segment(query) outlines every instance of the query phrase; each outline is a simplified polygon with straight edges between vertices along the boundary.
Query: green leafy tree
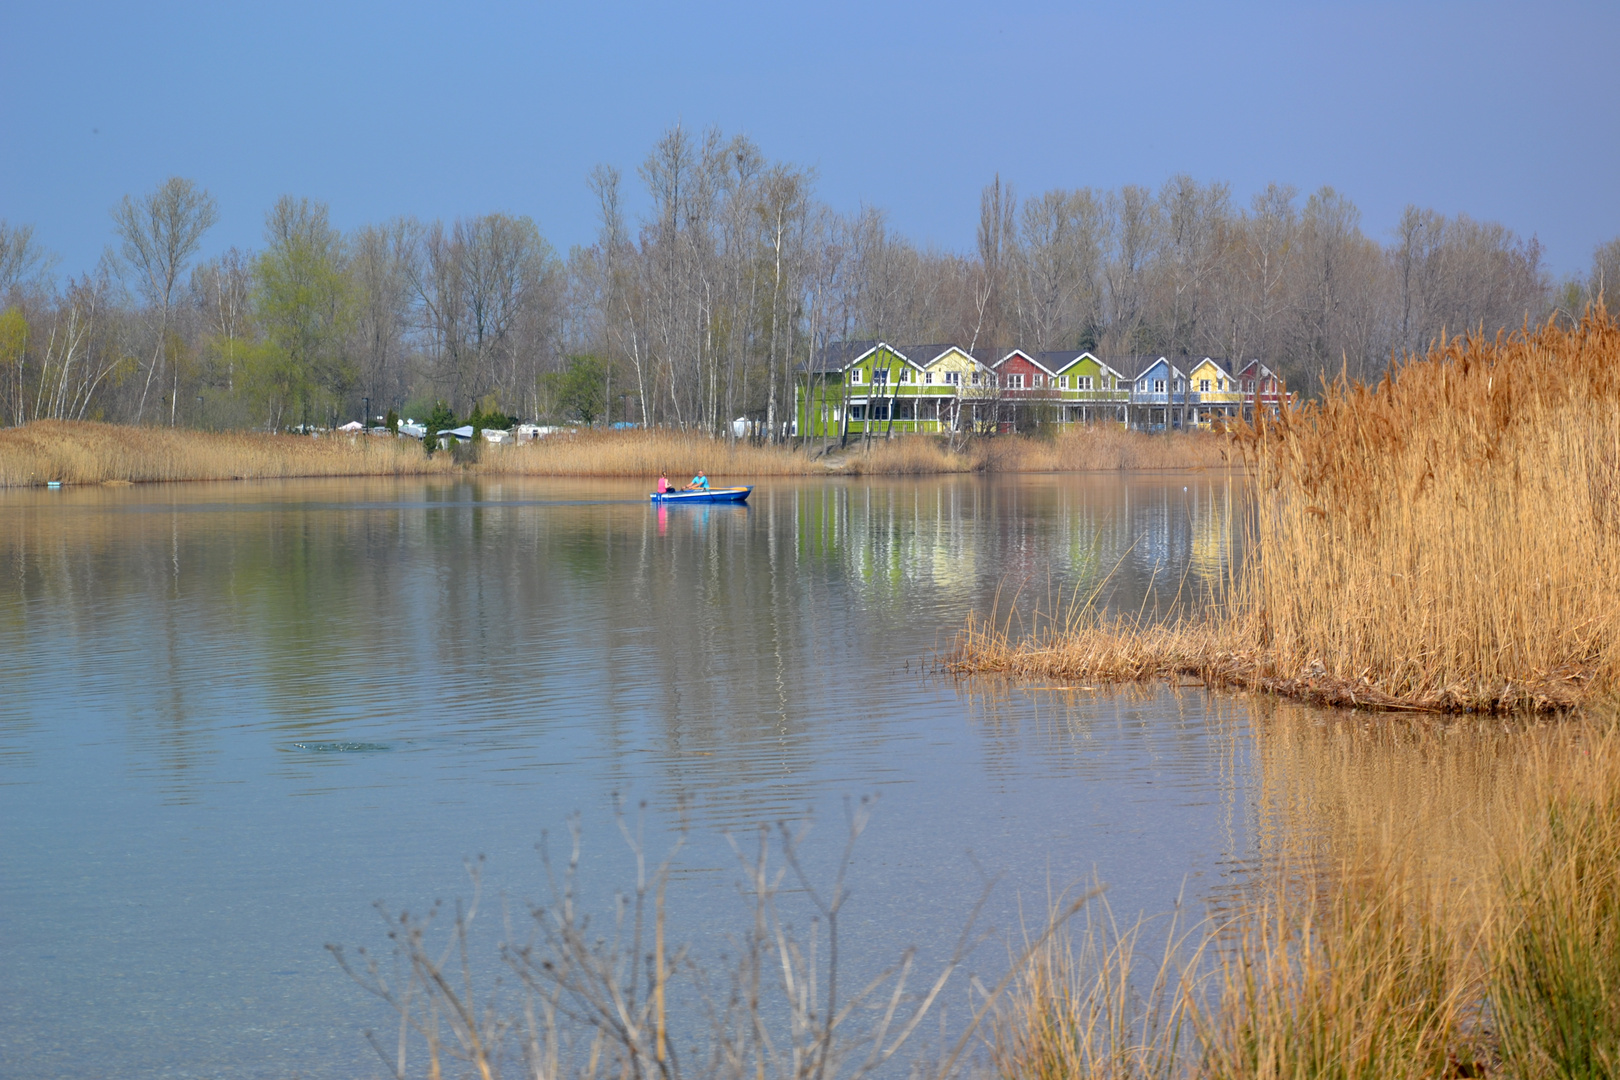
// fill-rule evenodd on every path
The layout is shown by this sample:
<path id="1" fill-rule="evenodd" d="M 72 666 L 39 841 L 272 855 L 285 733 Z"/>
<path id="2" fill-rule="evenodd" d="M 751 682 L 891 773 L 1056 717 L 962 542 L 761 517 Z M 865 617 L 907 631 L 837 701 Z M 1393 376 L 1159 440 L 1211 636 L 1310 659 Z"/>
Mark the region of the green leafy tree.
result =
<path id="1" fill-rule="evenodd" d="M 577 419 L 589 426 L 604 415 L 604 370 L 601 361 L 594 355 L 585 354 L 571 357 L 565 370 L 543 376 L 548 391 L 558 410 L 565 416 Z"/>
<path id="2" fill-rule="evenodd" d="M 423 440 L 426 453 L 431 457 L 437 444 L 439 432 L 458 426 L 453 412 L 445 401 L 436 401 L 429 416 L 424 422 L 425 431 Z"/>
<path id="3" fill-rule="evenodd" d="M 256 265 L 256 306 L 265 339 L 250 380 L 263 397 L 273 428 L 295 411 L 305 419 L 323 414 L 327 405 L 338 403 L 355 380 L 355 368 L 342 348 L 351 318 L 342 237 L 330 226 L 326 205 L 284 195 L 269 213 L 266 226 L 267 248 Z"/>

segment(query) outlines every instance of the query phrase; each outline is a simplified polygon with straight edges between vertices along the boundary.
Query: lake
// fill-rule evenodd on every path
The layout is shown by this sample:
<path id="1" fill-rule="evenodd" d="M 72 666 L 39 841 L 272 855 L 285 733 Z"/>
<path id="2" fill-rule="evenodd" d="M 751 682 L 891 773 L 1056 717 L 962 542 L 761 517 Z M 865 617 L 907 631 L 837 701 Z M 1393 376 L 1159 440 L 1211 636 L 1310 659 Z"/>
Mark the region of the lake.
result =
<path id="1" fill-rule="evenodd" d="M 974 970 L 995 974 L 1018 927 L 1065 887 L 1101 879 L 1116 916 L 1128 922 L 1227 889 L 1256 855 L 1261 797 L 1252 706 L 1240 697 L 1164 687 L 1133 691 L 955 682 L 930 664 L 974 609 L 1021 618 L 1079 590 L 1123 610 L 1161 610 L 1170 597 L 1216 590 L 1230 567 L 1242 480 L 1222 475 L 1105 475 L 782 481 L 760 485 L 747 507 L 649 507 L 643 483 L 537 480 L 382 480 L 215 484 L 0 492 L 0 1075 L 11 1077 L 357 1077 L 379 1071 L 360 1030 L 388 1021 L 384 1009 L 340 973 L 324 944 L 385 945 L 375 902 L 416 911 L 470 892 L 463 860 L 483 855 L 486 904 L 544 894 L 537 840 L 562 836 L 576 814 L 584 837 L 583 898 L 605 907 L 632 867 L 613 815 L 621 805 L 657 856 L 686 828 L 671 887 L 672 931 L 702 946 L 721 941 L 740 915 L 737 861 L 727 840 L 767 822 L 813 820 L 807 859 L 824 870 L 842 843 L 846 802 L 875 796 L 871 824 L 855 849 L 845 933 L 864 956 L 890 956 L 911 943 L 937 963 L 988 879 L 997 879 L 982 919 L 998 933 L 973 959 Z"/>

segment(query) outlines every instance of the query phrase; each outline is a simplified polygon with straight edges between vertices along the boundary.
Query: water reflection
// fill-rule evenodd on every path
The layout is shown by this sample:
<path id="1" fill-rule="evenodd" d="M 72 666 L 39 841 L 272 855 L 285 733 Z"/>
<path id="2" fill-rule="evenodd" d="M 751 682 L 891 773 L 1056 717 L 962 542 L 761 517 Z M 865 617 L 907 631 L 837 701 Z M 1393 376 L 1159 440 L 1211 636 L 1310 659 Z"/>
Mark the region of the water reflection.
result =
<path id="1" fill-rule="evenodd" d="M 649 507 L 643 485 L 554 481 L 357 481 L 0 493 L 0 917 L 17 961 L 0 999 L 0 1027 L 38 1034 L 0 1062 L 6 1076 L 79 1074 L 352 1075 L 364 1060 L 356 1033 L 371 1007 L 331 974 L 320 943 L 364 940 L 377 896 L 413 903 L 456 891 L 461 857 L 487 851 L 498 888 L 535 892 L 531 844 L 575 810 L 600 823 L 618 792 L 649 801 L 650 829 L 667 833 L 683 814 L 695 836 L 681 867 L 695 926 L 711 918 L 733 863 L 719 831 L 835 807 L 844 795 L 884 794 L 856 876 L 874 949 L 951 938 L 983 866 L 1007 876 L 1000 917 L 1015 922 L 1018 895 L 1043 896 L 1048 883 L 1104 875 L 1120 911 L 1165 909 L 1189 879 L 1207 884 L 1248 859 L 1255 807 L 1246 703 L 1168 687 L 1133 693 L 949 684 L 918 669 L 971 612 L 1099 587 L 1121 608 L 1162 607 L 1186 579 L 1217 583 L 1240 554 L 1230 535 L 1242 483 L 1223 476 L 1106 476 L 792 482 L 762 485 L 747 507 Z M 198 997 L 200 970 L 240 991 Z M 145 972 L 138 986 L 108 979 L 109 963 Z"/>

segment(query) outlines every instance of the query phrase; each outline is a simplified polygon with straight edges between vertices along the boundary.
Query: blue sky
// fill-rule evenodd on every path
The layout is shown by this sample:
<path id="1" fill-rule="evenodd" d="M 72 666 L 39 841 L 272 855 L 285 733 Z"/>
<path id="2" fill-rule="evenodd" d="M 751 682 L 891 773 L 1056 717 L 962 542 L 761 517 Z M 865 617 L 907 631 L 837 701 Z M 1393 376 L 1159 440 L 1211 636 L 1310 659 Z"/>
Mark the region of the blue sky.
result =
<path id="1" fill-rule="evenodd" d="M 768 156 L 817 168 L 821 197 L 840 209 L 879 204 L 910 237 L 958 249 L 972 246 L 979 189 L 998 172 L 1024 195 L 1052 187 L 1158 185 L 1175 171 L 1230 182 L 1240 204 L 1271 179 L 1309 190 L 1331 183 L 1358 203 L 1367 232 L 1384 238 L 1406 202 L 1500 221 L 1540 238 L 1555 272 L 1584 271 L 1594 245 L 1620 234 L 1620 4 L 1268 4 L 830 3 L 826 4 L 289 3 L 10 4 L 0 16 L 0 218 L 33 225 L 67 272 L 89 268 L 110 239 L 109 206 L 178 173 L 211 189 L 222 211 L 204 252 L 260 244 L 264 211 L 283 192 L 326 200 L 340 228 L 401 214 L 451 217 L 498 210 L 531 215 L 558 248 L 589 241 L 595 227 L 585 175 L 597 161 L 618 165 L 629 178 L 661 131 L 676 122 L 751 134 Z"/>

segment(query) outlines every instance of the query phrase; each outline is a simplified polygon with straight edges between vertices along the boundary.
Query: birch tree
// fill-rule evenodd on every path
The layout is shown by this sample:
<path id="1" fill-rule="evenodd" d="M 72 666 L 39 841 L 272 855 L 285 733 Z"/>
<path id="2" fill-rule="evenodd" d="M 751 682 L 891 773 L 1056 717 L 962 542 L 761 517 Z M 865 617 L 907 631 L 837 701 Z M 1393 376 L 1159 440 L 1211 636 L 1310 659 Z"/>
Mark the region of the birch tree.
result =
<path id="1" fill-rule="evenodd" d="M 206 233 L 218 220 L 217 204 L 210 194 L 185 178 L 171 177 L 153 192 L 138 199 L 127 196 L 111 210 L 123 263 L 150 307 L 157 312 L 156 338 L 134 421 L 140 424 L 154 376 L 166 366 L 172 375 L 169 424 L 175 425 L 178 394 L 178 366 L 170 358 L 170 332 L 177 286 Z"/>

